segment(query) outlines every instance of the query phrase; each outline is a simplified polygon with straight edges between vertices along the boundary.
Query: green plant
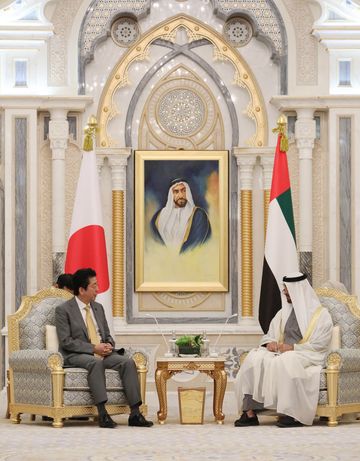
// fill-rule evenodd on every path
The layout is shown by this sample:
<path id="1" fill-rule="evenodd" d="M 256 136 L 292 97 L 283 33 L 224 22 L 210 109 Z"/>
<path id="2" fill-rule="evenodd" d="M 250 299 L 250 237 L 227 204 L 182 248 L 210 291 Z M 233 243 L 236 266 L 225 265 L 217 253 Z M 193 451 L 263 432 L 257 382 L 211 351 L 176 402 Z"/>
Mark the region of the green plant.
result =
<path id="1" fill-rule="evenodd" d="M 203 339 L 202 335 L 183 335 L 176 340 L 176 345 L 179 347 L 187 346 L 185 347 L 191 347 L 195 349 L 200 348 L 201 344 L 203 343 Z"/>

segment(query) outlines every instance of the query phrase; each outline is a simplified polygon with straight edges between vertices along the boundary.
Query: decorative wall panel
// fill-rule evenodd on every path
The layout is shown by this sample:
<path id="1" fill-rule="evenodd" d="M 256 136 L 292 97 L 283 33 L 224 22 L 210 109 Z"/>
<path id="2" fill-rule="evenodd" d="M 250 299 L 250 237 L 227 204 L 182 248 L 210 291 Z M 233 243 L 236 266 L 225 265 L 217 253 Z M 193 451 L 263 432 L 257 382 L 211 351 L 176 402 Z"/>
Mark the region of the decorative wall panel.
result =
<path id="1" fill-rule="evenodd" d="M 54 27 L 54 35 L 49 40 L 49 52 L 48 82 L 50 86 L 61 86 L 67 84 L 68 60 L 67 51 L 68 44 L 67 40 L 73 23 L 73 20 L 83 0 L 62 0 L 56 7 L 52 20 Z"/>
<path id="2" fill-rule="evenodd" d="M 301 0 L 283 0 L 286 7 L 290 15 L 294 25 L 296 36 L 296 70 L 295 74 L 296 78 L 296 83 L 299 85 L 317 85 L 318 81 L 318 73 L 317 64 L 318 60 L 317 41 L 315 37 L 311 34 L 314 22 L 314 18 L 308 5 Z"/>
<path id="3" fill-rule="evenodd" d="M 20 118 L 15 118 L 15 210 L 15 272 L 16 276 L 15 291 L 15 303 L 18 307 L 21 302 L 21 297 L 27 294 L 27 160 L 28 138 L 28 122 L 27 118 Z"/>
<path id="4" fill-rule="evenodd" d="M 157 84 L 147 99 L 141 119 L 139 134 L 139 149 L 162 150 L 184 149 L 189 150 L 205 150 L 209 149 L 218 150 L 224 149 L 224 131 L 221 113 L 215 99 L 207 85 L 193 72 L 184 66 L 178 66 L 162 79 Z"/>

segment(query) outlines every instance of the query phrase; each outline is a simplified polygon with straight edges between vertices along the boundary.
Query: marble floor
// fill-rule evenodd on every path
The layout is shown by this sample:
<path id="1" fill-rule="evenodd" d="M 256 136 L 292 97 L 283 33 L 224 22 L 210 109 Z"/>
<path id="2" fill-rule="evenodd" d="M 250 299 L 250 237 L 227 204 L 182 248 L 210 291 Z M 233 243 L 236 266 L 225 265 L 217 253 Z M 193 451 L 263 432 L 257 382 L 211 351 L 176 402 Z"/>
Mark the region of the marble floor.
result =
<path id="1" fill-rule="evenodd" d="M 5 419 L 0 419 L 0 461 L 72 461 L 126 461 L 130 460 L 159 461 L 214 460 L 239 461 L 283 461 L 351 461 L 360 459 L 360 421 L 346 421 L 331 429 L 323 422 L 317 421 L 310 427 L 280 429 L 274 425 L 274 417 L 260 416 L 260 426 L 251 428 L 235 428 L 232 423 L 237 416 L 235 411 L 228 408 L 224 426 L 215 424 L 211 414 L 211 402 L 209 398 L 205 410 L 204 425 L 181 425 L 176 401 L 169 406 L 169 416 L 165 426 L 156 424 L 151 428 L 133 428 L 127 426 L 127 419 L 124 415 L 113 418 L 120 424 L 116 429 L 100 429 L 92 422 L 80 422 L 68 421 L 62 429 L 55 429 L 38 417 L 33 423 L 25 415 L 20 425 L 14 425 Z M 155 421 L 157 408 L 149 406 L 149 418 Z"/>

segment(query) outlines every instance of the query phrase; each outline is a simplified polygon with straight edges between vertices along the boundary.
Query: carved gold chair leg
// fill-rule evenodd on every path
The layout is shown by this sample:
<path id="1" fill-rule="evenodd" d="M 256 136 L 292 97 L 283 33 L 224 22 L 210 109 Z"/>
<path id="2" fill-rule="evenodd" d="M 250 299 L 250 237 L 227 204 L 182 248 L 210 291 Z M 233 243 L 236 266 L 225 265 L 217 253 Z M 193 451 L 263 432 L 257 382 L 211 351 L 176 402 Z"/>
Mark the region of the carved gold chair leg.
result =
<path id="1" fill-rule="evenodd" d="M 20 413 L 11 413 L 10 416 L 11 422 L 14 424 L 20 424 L 21 420 Z"/>
<path id="2" fill-rule="evenodd" d="M 52 426 L 55 428 L 62 428 L 64 424 L 63 423 L 63 418 L 56 416 L 53 421 Z"/>
<path id="3" fill-rule="evenodd" d="M 327 425 L 330 427 L 334 427 L 338 425 L 338 419 L 336 415 L 336 414 L 335 410 L 330 416 L 329 414 Z"/>
<path id="4" fill-rule="evenodd" d="M 337 406 L 338 391 L 339 375 L 339 371 L 341 359 L 340 355 L 334 352 L 329 355 L 327 362 L 326 376 L 327 376 L 328 403 L 330 407 L 330 413 L 327 425 L 330 427 L 334 427 L 338 425 L 338 420 L 336 408 Z"/>

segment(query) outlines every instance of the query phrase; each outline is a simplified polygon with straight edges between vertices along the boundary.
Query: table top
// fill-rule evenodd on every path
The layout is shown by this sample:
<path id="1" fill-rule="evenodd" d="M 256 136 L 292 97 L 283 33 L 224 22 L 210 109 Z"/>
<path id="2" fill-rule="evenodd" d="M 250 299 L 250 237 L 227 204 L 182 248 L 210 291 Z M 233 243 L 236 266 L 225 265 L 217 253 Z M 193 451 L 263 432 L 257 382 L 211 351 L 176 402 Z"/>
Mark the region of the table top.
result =
<path id="1" fill-rule="evenodd" d="M 178 363 L 191 361 L 192 362 L 201 362 L 206 363 L 223 362 L 227 359 L 226 358 L 222 356 L 216 357 L 193 357 L 190 355 L 187 357 L 159 357 L 155 360 L 160 363 L 167 362 L 180 362 Z"/>

